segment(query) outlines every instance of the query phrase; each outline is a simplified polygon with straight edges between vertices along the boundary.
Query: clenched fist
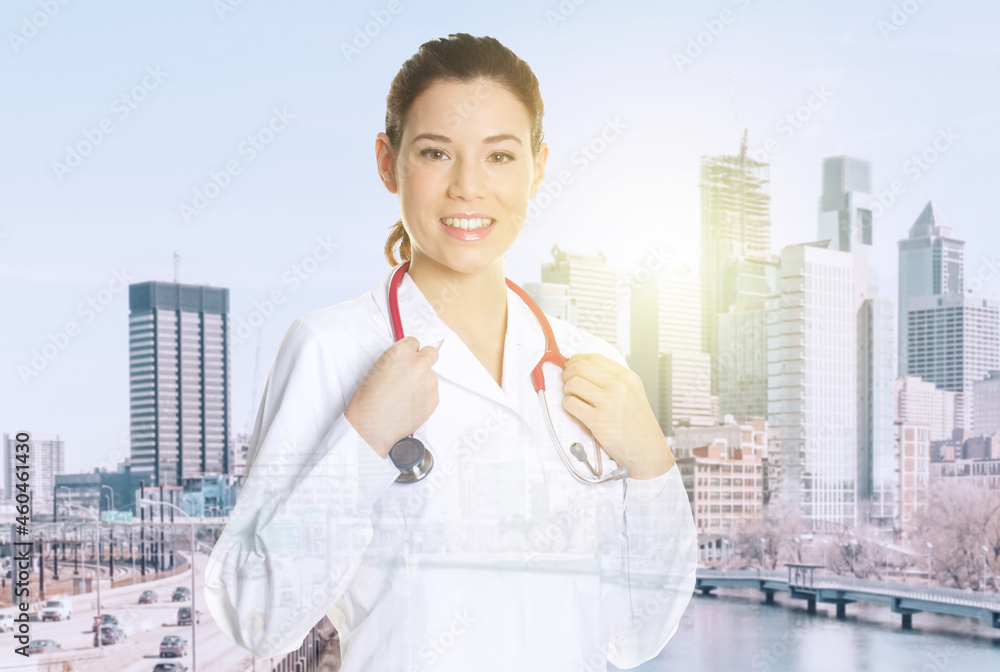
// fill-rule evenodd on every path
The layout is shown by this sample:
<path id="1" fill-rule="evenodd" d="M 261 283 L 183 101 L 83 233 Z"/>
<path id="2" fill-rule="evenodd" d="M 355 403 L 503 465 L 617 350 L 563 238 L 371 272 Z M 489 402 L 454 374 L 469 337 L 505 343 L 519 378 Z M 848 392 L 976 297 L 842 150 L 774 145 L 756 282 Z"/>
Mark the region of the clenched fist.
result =
<path id="1" fill-rule="evenodd" d="M 437 376 L 431 368 L 438 358 L 438 350 L 430 346 L 420 347 L 416 338 L 407 336 L 389 346 L 373 365 L 359 385 L 345 411 L 345 416 L 358 433 L 382 458 L 386 458 L 396 442 L 412 433 L 428 419 L 439 403 Z"/>

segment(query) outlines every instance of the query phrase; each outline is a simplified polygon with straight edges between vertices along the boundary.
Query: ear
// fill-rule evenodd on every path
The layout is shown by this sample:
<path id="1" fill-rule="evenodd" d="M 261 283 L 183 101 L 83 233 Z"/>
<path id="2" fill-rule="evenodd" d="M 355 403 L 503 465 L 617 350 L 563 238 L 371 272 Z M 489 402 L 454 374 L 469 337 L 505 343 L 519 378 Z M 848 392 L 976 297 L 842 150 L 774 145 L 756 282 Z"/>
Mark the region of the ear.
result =
<path id="1" fill-rule="evenodd" d="M 548 153 L 548 147 L 547 143 L 541 143 L 539 151 L 534 163 L 533 170 L 534 175 L 532 181 L 529 192 L 529 200 L 535 197 L 545 176 L 545 169 Z"/>
<path id="2" fill-rule="evenodd" d="M 376 137 L 376 149 L 377 169 L 380 177 L 384 185 L 389 192 L 393 194 L 397 194 L 397 188 L 396 179 L 394 174 L 395 166 L 393 160 L 391 147 L 389 138 L 385 132 L 379 132 Z"/>

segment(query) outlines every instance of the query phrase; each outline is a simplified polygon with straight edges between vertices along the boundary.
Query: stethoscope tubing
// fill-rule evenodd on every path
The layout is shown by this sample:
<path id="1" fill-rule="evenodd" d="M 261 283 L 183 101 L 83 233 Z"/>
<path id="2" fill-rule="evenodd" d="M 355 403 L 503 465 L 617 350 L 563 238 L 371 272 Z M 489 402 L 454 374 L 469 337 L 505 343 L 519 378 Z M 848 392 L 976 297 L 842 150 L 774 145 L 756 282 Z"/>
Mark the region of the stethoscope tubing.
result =
<path id="1" fill-rule="evenodd" d="M 542 415 L 550 437 L 564 465 L 576 480 L 585 484 L 598 484 L 627 477 L 630 473 L 628 466 L 619 466 L 608 475 L 603 474 L 601 453 L 602 449 L 592 436 L 596 457 L 596 469 L 590 462 L 584 450 L 577 442 L 570 447 L 573 456 L 586 465 L 595 478 L 590 478 L 577 472 L 569 458 L 568 451 L 563 449 L 555 430 L 547 403 L 542 365 L 548 361 L 563 369 L 566 359 L 559 350 L 550 324 L 542 311 L 530 296 L 523 289 L 505 277 L 506 285 L 519 296 L 533 313 L 541 327 L 545 337 L 545 352 L 531 373 L 533 387 L 539 399 Z M 409 267 L 410 261 L 404 261 L 394 272 L 389 284 L 388 292 L 390 319 L 394 338 L 397 343 L 404 335 L 398 304 L 397 292 L 403 276 Z M 406 471 L 401 474 L 400 482 L 413 482 L 422 478 L 430 471 L 430 465 L 419 476 Z M 423 445 L 410 434 L 409 439 Z M 429 451 L 427 451 L 428 460 L 433 464 Z"/>

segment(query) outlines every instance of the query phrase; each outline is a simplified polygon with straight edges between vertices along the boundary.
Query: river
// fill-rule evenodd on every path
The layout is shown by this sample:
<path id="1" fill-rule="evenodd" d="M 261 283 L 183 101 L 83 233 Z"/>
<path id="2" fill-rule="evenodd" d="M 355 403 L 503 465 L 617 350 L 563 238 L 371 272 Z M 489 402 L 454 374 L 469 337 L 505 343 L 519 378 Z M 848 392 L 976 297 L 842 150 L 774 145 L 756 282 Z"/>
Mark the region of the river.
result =
<path id="1" fill-rule="evenodd" d="M 978 672 L 1000 672 L 1000 629 L 990 628 L 984 620 L 922 613 L 914 614 L 912 631 L 900 630 L 900 615 L 891 613 L 889 606 L 863 603 L 848 604 L 846 620 L 837 621 L 834 605 L 818 604 L 815 616 L 807 614 L 804 601 L 791 601 L 786 592 L 775 593 L 775 605 L 763 605 L 763 594 L 754 589 L 718 589 L 712 597 L 695 594 L 673 638 L 657 658 L 635 669 L 642 672 L 739 672 L 759 670 L 773 672 L 940 672 L 945 671 Z"/>

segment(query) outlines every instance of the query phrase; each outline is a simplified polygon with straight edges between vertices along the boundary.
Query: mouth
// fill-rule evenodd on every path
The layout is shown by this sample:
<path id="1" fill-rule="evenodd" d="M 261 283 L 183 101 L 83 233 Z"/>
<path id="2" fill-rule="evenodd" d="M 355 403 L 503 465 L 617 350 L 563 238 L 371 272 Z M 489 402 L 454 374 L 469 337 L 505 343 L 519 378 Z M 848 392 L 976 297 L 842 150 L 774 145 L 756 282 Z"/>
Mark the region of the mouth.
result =
<path id="1" fill-rule="evenodd" d="M 482 229 L 491 226 L 495 223 L 495 219 L 489 217 L 460 215 L 456 216 L 443 217 L 440 220 L 446 227 L 465 230 L 473 230 Z"/>

